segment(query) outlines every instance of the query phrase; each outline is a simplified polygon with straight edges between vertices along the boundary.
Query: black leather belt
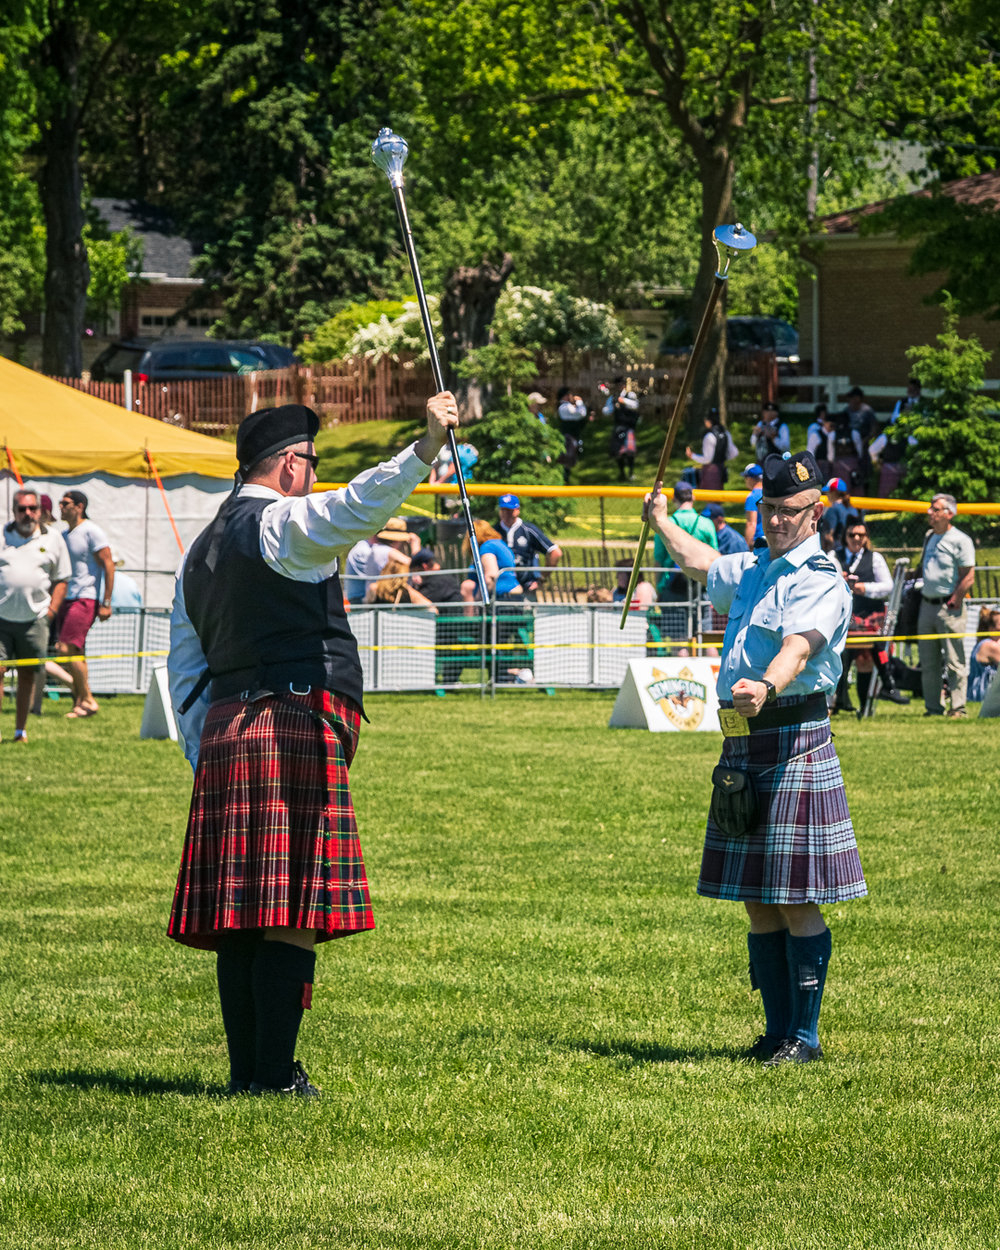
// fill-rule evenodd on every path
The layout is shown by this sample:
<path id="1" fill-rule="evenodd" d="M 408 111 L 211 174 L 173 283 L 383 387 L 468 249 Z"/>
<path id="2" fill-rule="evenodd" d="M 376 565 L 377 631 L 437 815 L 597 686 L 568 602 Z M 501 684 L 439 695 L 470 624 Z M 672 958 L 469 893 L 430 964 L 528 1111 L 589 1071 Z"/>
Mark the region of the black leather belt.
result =
<path id="1" fill-rule="evenodd" d="M 818 693 L 803 699 L 777 706 L 765 707 L 754 717 L 739 717 L 740 727 L 727 727 L 725 712 L 733 716 L 733 709 L 720 709 L 720 721 L 727 736 L 736 736 L 765 731 L 806 722 L 826 719 L 828 715 L 826 696 Z M 744 721 L 747 728 L 741 728 Z"/>
<path id="2" fill-rule="evenodd" d="M 922 596 L 923 601 L 932 605 L 940 605 L 946 602 L 949 596 L 934 597 Z"/>

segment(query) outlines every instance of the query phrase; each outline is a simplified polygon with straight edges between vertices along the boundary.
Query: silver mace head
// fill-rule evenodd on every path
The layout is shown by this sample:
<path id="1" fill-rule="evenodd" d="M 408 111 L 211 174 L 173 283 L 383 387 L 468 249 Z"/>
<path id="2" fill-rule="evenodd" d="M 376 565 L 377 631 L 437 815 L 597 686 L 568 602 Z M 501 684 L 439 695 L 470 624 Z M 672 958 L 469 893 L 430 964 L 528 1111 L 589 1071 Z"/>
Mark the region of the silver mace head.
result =
<path id="1" fill-rule="evenodd" d="M 405 141 L 386 126 L 381 129 L 372 144 L 371 151 L 372 160 L 387 176 L 392 187 L 400 189 L 403 185 L 403 169 L 408 153 L 408 147 Z"/>
<path id="2" fill-rule="evenodd" d="M 716 277 L 723 280 L 727 278 L 730 265 L 742 253 L 751 251 L 756 245 L 757 240 L 741 223 L 733 225 L 719 225 L 713 232 L 713 240 L 717 253 L 719 266 L 716 273 Z"/>

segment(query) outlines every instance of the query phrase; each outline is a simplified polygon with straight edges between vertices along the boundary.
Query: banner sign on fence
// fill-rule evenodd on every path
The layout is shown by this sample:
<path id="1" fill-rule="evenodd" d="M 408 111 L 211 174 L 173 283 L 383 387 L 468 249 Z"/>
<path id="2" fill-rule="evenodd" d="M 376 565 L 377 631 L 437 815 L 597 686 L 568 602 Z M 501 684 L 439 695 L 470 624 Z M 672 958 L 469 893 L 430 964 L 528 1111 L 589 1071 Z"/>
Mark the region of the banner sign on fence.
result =
<path id="1" fill-rule="evenodd" d="M 664 657 L 653 659 L 631 660 L 619 691 L 608 727 L 643 728 L 653 732 L 692 732 L 719 729 L 716 683 L 718 663 L 710 659 L 689 657 Z"/>

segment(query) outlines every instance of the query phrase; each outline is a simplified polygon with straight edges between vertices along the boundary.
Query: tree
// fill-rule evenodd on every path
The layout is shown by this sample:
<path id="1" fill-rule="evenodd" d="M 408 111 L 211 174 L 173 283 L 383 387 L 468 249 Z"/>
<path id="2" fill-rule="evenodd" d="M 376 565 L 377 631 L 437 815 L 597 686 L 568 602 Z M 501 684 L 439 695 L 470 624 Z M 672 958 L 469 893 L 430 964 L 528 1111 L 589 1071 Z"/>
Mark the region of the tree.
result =
<path id="1" fill-rule="evenodd" d="M 464 184 L 464 167 L 487 152 L 491 169 L 523 152 L 537 153 L 541 134 L 550 141 L 554 161 L 573 129 L 567 117 L 590 116 L 617 127 L 628 110 L 643 121 L 649 135 L 668 134 L 667 143 L 647 150 L 641 169 L 654 168 L 662 152 L 679 177 L 664 202 L 697 196 L 694 224 L 699 249 L 693 301 L 695 325 L 707 302 L 718 260 L 710 238 L 717 223 L 741 218 L 759 234 L 765 225 L 787 237 L 803 230 L 820 180 L 850 187 L 864 167 L 860 159 L 884 134 L 883 67 L 894 58 L 899 31 L 909 33 L 917 7 L 909 0 L 890 6 L 881 0 L 862 0 L 862 4 L 717 0 L 609 0 L 595 22 L 593 6 L 560 2 L 498 6 L 479 0 L 448 10 L 434 0 L 416 0 L 417 12 L 434 10 L 435 26 L 424 25 L 422 101 L 453 155 L 452 168 Z M 720 300 L 694 397 L 695 405 L 723 404 L 725 302 Z"/>
<path id="2" fill-rule="evenodd" d="M 461 266 L 448 275 L 440 305 L 440 312 L 444 343 L 443 372 L 445 385 L 454 390 L 465 420 L 476 421 L 483 413 L 482 380 L 469 371 L 458 372 L 459 364 L 476 349 L 486 346 L 490 340 L 491 325 L 498 300 L 513 267 L 513 259 L 508 252 L 497 266 L 492 264 L 486 256 L 478 266 Z"/>
<path id="3" fill-rule="evenodd" d="M 907 490 L 914 497 L 928 497 L 937 492 L 948 493 L 963 501 L 1000 502 L 1000 449 L 996 437 L 996 422 L 989 399 L 981 394 L 984 373 L 991 356 L 975 337 L 962 339 L 958 333 L 958 313 L 956 301 L 946 293 L 944 301 L 944 325 L 936 345 L 915 346 L 907 351 L 913 373 L 925 391 L 938 392 L 925 398 L 916 411 L 899 416 L 900 433 L 915 437 L 918 443 L 908 453 Z M 968 517 L 970 530 L 982 532 L 993 528 L 994 518 Z"/>
<path id="4" fill-rule="evenodd" d="M 384 298 L 408 289 L 391 194 L 368 158 L 371 141 L 385 118 L 385 101 L 395 93 L 394 17 L 378 0 L 301 5 L 295 0 L 212 0 L 216 26 L 205 21 L 175 56 L 169 95 L 170 113 L 185 116 L 190 164 L 182 183 L 170 190 L 170 205 L 179 221 L 204 249 L 197 265 L 208 295 L 221 295 L 224 313 L 220 331 L 236 335 L 265 333 L 295 342 L 329 317 L 330 309 L 346 298 Z"/>
<path id="5" fill-rule="evenodd" d="M 87 316 L 90 323 L 96 325 L 102 333 L 106 333 L 111 313 L 120 307 L 122 293 L 127 284 L 135 279 L 142 267 L 143 245 L 130 229 L 109 233 L 87 225 L 84 230 L 84 239 L 87 250 L 90 275 L 87 291 Z"/>
<path id="6" fill-rule="evenodd" d="M 947 291 L 962 314 L 980 313 L 989 318 L 1000 318 L 1000 282 L 992 259 L 1000 210 L 1000 195 L 989 199 L 980 194 L 973 203 L 954 198 L 948 182 L 997 171 L 1000 148 L 1000 115 L 995 104 L 1000 94 L 1000 13 L 995 6 L 977 4 L 972 0 L 955 0 L 934 23 L 925 23 L 905 70 L 899 69 L 897 132 L 922 146 L 932 180 L 927 194 L 902 196 L 860 224 L 864 232 L 894 231 L 899 238 L 916 240 L 909 271 L 918 274 L 943 274 L 942 281 L 930 298 L 942 302 Z"/>
<path id="7" fill-rule="evenodd" d="M 2 34 L 11 56 L 3 68 L 4 76 L 19 76 L 30 85 L 30 98 L 24 98 L 36 125 L 37 175 L 45 226 L 44 328 L 42 366 L 47 373 L 76 377 L 82 369 L 81 346 L 89 272 L 84 232 L 85 221 L 82 152 L 87 128 L 103 95 L 109 91 L 109 71 L 126 38 L 135 56 L 151 61 L 157 52 L 173 46 L 189 15 L 188 0 L 149 0 L 129 5 L 97 0 L 10 0 Z"/>
<path id="8" fill-rule="evenodd" d="M 0 254 L 4 258 L 0 270 L 0 338 L 11 338 L 25 329 L 23 314 L 36 308 L 40 302 L 44 277 L 44 230 L 37 188 L 27 163 L 26 154 L 36 136 L 30 119 L 33 91 L 30 79 L 22 63 L 23 45 L 31 40 L 30 31 L 9 26 L 0 31 L 7 54 L 0 54 L 0 134 L 4 135 L 0 149 Z"/>

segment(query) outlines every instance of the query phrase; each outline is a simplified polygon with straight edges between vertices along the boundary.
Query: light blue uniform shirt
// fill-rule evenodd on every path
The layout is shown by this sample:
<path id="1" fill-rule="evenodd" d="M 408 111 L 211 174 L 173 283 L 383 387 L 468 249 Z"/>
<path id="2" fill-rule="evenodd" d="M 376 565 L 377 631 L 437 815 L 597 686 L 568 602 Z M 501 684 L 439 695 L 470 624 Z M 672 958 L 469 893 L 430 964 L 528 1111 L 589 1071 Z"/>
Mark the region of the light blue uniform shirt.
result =
<path id="1" fill-rule="evenodd" d="M 783 556 L 772 559 L 767 548 L 716 558 L 708 571 L 707 594 L 715 610 L 729 616 L 723 643 L 723 657 L 716 687 L 720 700 L 732 700 L 732 687 L 739 679 L 760 680 L 787 635 L 818 631 L 826 642 L 808 659 L 802 672 L 781 693 L 782 698 L 834 692 L 841 673 L 841 660 L 851 616 L 852 597 L 836 563 L 822 552 L 819 537 L 815 533 Z"/>

